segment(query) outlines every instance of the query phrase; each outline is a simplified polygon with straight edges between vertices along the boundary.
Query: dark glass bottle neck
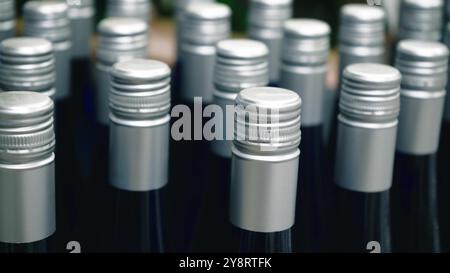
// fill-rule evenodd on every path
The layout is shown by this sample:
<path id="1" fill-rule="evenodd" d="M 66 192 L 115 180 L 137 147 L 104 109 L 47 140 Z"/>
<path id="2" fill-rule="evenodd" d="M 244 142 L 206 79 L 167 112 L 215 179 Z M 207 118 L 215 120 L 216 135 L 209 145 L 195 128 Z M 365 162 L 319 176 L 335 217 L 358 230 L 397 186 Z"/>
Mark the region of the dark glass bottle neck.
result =
<path id="1" fill-rule="evenodd" d="M 12 244 L 0 243 L 0 253 L 7 254 L 41 254 L 48 253 L 50 252 L 48 239 L 47 239 L 32 243 L 22 244 Z"/>
<path id="2" fill-rule="evenodd" d="M 444 121 L 441 133 L 441 137 L 440 148 L 438 156 L 438 189 L 439 215 L 441 235 L 441 244 L 443 252 L 450 252 L 450 200 L 449 196 L 450 192 L 450 170 L 449 166 L 450 158 L 450 122 Z"/>
<path id="3" fill-rule="evenodd" d="M 195 239 L 193 245 L 193 251 L 203 253 L 227 253 L 235 251 L 235 247 L 238 243 L 236 238 L 233 233 L 229 218 L 230 189 L 231 179 L 231 159 L 220 156 L 210 151 L 209 162 L 209 178 L 205 185 L 204 200 L 202 203 L 202 208 L 196 230 L 195 235 Z"/>
<path id="4" fill-rule="evenodd" d="M 239 251 L 242 253 L 292 253 L 292 246 L 291 229 L 279 232 L 271 233 L 265 233 L 253 232 L 240 229 L 236 228 L 236 232 L 237 232 L 240 239 L 240 246 Z"/>
<path id="5" fill-rule="evenodd" d="M 396 161 L 394 181 L 394 186 L 392 191 L 393 209 L 393 239 L 395 251 L 402 252 L 440 252 L 440 241 L 438 217 L 437 180 L 437 176 L 436 155 L 415 156 L 398 153 L 396 157 Z"/>
<path id="6" fill-rule="evenodd" d="M 293 238 L 293 250 L 296 252 L 320 252 L 324 241 L 326 223 L 325 222 L 328 217 L 327 208 L 330 201 L 328 189 L 330 185 L 326 185 L 326 167 L 324 158 L 324 154 L 322 136 L 322 125 L 311 127 L 302 127 L 302 141 L 300 147 L 301 155 L 298 178 L 299 186 L 297 190 L 296 219 L 296 225 L 292 228 Z"/>
<path id="7" fill-rule="evenodd" d="M 336 232 L 334 237 L 335 239 L 335 250 L 339 252 L 366 253 L 372 251 L 371 244 L 375 244 L 379 246 L 381 253 L 387 253 L 391 252 L 390 205 L 390 195 L 389 191 L 374 193 L 366 193 L 347 190 L 336 186 L 337 202 L 337 211 L 335 221 Z"/>
<path id="8" fill-rule="evenodd" d="M 160 196 L 161 197 L 162 190 L 158 190 L 145 192 L 133 192 L 115 189 L 115 197 L 113 209 L 114 211 L 112 244 L 111 248 L 114 252 L 127 253 L 160 253 L 164 251 L 163 244 L 163 228 L 161 204 Z"/>

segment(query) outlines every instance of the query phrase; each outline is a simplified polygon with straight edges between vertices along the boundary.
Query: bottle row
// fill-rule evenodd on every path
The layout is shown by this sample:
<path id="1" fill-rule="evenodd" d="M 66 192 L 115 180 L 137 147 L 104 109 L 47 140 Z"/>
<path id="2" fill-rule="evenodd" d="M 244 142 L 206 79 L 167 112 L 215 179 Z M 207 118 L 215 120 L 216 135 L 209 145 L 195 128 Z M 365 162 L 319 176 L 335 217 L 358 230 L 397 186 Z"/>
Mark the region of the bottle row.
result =
<path id="1" fill-rule="evenodd" d="M 449 183 L 450 96 L 446 96 L 449 50 L 441 41 L 443 1 L 402 1 L 398 40 L 393 48 L 393 66 L 386 65 L 385 12 L 382 8 L 359 4 L 344 5 L 341 11 L 339 42 L 339 87 L 335 91 L 326 89 L 331 29 L 327 23 L 313 19 L 292 19 L 292 1 L 250 1 L 248 39 L 230 39 L 231 8 L 213 1 L 179 1 L 177 8 L 177 62 L 173 71 L 164 63 L 148 59 L 149 25 L 149 1 L 108 1 L 116 5 L 116 12 L 99 23 L 94 68 L 92 75 L 89 41 L 92 34 L 93 1 L 82 1 L 70 7 L 63 1 L 28 1 L 24 7 L 24 37 L 0 36 L 0 111 L 0 252 L 65 252 L 68 243 L 81 247 L 82 252 L 370 252 L 450 252 Z M 0 0 L 0 22 L 13 22 L 12 0 Z"/>

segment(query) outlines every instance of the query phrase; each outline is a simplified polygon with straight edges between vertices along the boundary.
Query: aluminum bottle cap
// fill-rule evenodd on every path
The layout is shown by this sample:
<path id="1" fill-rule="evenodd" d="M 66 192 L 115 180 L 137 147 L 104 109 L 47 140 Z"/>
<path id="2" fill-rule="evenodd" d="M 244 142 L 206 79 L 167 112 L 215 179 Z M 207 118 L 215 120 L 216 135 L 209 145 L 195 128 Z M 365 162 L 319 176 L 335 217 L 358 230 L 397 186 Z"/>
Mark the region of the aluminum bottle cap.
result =
<path id="1" fill-rule="evenodd" d="M 16 163 L 28 162 L 36 159 L 49 156 L 53 152 L 55 143 L 55 137 L 53 127 L 53 102 L 48 96 L 38 93 L 21 91 L 23 92 L 8 92 L 0 93 L 0 162 L 13 164 Z"/>
<path id="2" fill-rule="evenodd" d="M 95 8 L 94 1 L 92 0 L 66 0 L 66 2 L 69 7 L 69 17 L 72 19 L 76 19 L 89 18 L 94 16 L 95 12 Z"/>
<path id="3" fill-rule="evenodd" d="M 250 2 L 249 19 L 249 24 L 255 27 L 270 28 L 279 29 L 281 30 L 285 21 L 286 20 L 292 17 L 292 8 L 293 0 L 253 0 Z"/>
<path id="4" fill-rule="evenodd" d="M 400 17 L 400 28 L 399 35 L 401 39 L 412 39 L 410 38 L 425 40 L 430 37 L 429 33 L 435 33 L 440 32 L 443 23 L 443 0 L 431 0 L 427 1 L 415 0 L 406 0 L 402 1 Z M 440 40 L 440 33 L 439 34 L 436 40 Z"/>
<path id="5" fill-rule="evenodd" d="M 341 8 L 339 38 L 341 43 L 360 46 L 383 46 L 385 39 L 385 24 L 386 16 L 385 12 L 382 8 L 360 4 L 347 4 Z"/>
<path id="6" fill-rule="evenodd" d="M 400 90 L 401 74 L 397 69 L 386 65 L 376 64 L 354 64 L 347 67 L 344 72 L 339 106 L 341 115 L 347 119 L 358 122 L 377 123 L 395 122 L 398 118 L 400 109 Z"/>
<path id="7" fill-rule="evenodd" d="M 98 59 L 106 64 L 111 65 L 118 61 L 134 58 L 141 58 L 146 57 L 148 44 L 148 27 L 145 21 L 139 19 L 127 18 L 108 18 L 101 21 L 98 28 L 99 36 Z"/>
<path id="8" fill-rule="evenodd" d="M 237 93 L 244 89 L 248 88 L 268 85 L 268 48 L 262 43 L 257 41 L 242 39 L 231 39 L 220 41 L 217 46 L 217 56 L 216 60 L 214 81 L 217 89 L 224 92 L 228 92 Z"/>
<path id="9" fill-rule="evenodd" d="M 181 36 L 182 42 L 205 45 L 209 45 L 214 44 L 223 39 L 227 38 L 230 34 L 231 25 L 230 25 L 231 10 L 227 5 L 216 3 L 207 3 L 200 2 L 189 4 L 186 8 L 182 19 L 183 23 Z"/>
<path id="10" fill-rule="evenodd" d="M 147 22 L 150 18 L 152 7 L 152 2 L 148 0 L 107 0 L 107 17 L 116 17 L 137 18 L 143 20 Z"/>
<path id="11" fill-rule="evenodd" d="M 171 70 L 166 64 L 158 61 L 141 59 L 135 59 L 116 63 L 113 67 L 111 73 L 111 81 L 112 88 L 110 94 L 110 108 L 112 113 L 116 116 L 130 120 L 140 120 L 158 118 L 168 114 L 170 110 L 171 101 L 170 80 Z"/>
<path id="12" fill-rule="evenodd" d="M 68 12 L 68 7 L 65 2 L 47 1 L 28 1 L 24 7 L 24 32 L 26 36 L 43 37 L 55 43 L 69 40 L 71 35 L 70 28 L 70 22 Z"/>
<path id="13" fill-rule="evenodd" d="M 15 15 L 15 13 L 14 0 L 0 0 L 0 22 L 3 21 L 8 21 L 14 19 Z"/>
<path id="14" fill-rule="evenodd" d="M 243 152 L 257 155 L 278 154 L 288 153 L 298 149 L 301 139 L 300 122 L 301 124 L 301 99 L 297 93 L 286 89 L 266 87 L 256 87 L 243 90 L 238 95 L 236 99 L 235 125 L 234 136 L 234 144 L 236 148 Z"/>
<path id="15" fill-rule="evenodd" d="M 447 72 L 449 51 L 446 46 L 438 42 L 433 42 L 414 40 L 404 40 L 399 43 L 397 50 L 396 66 L 402 74 L 402 87 L 413 90 L 441 91 L 445 89 L 447 82 Z"/>
<path id="16" fill-rule="evenodd" d="M 329 37 L 331 30 L 328 24 L 319 20 L 311 19 L 291 19 L 286 22 L 284 28 L 284 40 L 283 45 L 284 47 L 282 57 L 284 62 L 299 64 L 322 64 L 327 62 L 330 45 L 330 41 Z"/>
<path id="17" fill-rule="evenodd" d="M 189 4 L 199 2 L 215 2 L 215 0 L 176 0 L 175 3 L 175 8 L 178 10 L 182 10 L 186 8 Z"/>
<path id="18" fill-rule="evenodd" d="M 48 40 L 41 38 L 23 37 L 7 39 L 0 43 L 0 90 L 9 91 L 23 90 L 40 92 L 52 97 L 55 92 L 54 86 L 55 82 L 55 64 L 52 45 Z"/>

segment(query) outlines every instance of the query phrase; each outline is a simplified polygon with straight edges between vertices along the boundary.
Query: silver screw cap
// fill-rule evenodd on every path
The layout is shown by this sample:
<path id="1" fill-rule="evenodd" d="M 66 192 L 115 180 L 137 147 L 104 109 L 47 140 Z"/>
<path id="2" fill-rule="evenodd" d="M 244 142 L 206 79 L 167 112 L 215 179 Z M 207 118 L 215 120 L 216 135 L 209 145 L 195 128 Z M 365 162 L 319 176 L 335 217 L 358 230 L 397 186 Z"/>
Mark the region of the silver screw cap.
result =
<path id="1" fill-rule="evenodd" d="M 282 154 L 294 151 L 298 149 L 301 139 L 301 133 L 300 129 L 301 121 L 301 99 L 297 93 L 286 89 L 266 87 L 256 87 L 243 90 L 238 95 L 236 99 L 235 124 L 234 137 L 234 145 L 238 150 L 255 155 Z"/>
<path id="2" fill-rule="evenodd" d="M 98 60 L 106 64 L 111 65 L 119 61 L 130 59 L 147 57 L 148 52 L 148 27 L 145 21 L 139 19 L 127 18 L 108 18 L 101 21 L 98 28 L 99 36 L 97 56 Z"/>
<path id="3" fill-rule="evenodd" d="M 70 21 L 68 11 L 68 7 L 65 2 L 51 1 L 30 1 L 25 4 L 23 14 L 24 12 L 24 32 L 26 36 L 41 37 L 45 38 L 54 43 L 70 40 L 71 36 L 70 25 Z"/>
<path id="4" fill-rule="evenodd" d="M 354 64 L 347 67 L 344 72 L 339 106 L 341 115 L 346 119 L 358 122 L 377 123 L 382 123 L 396 121 L 398 118 L 400 110 L 400 90 L 401 74 L 397 69 L 386 65 L 376 64 L 366 64 Z"/>
<path id="5" fill-rule="evenodd" d="M 254 87 L 263 86 L 267 86 L 269 82 L 268 67 L 268 48 L 262 43 L 257 41 L 242 39 L 231 39 L 220 41 L 217 46 L 217 53 L 215 69 L 215 75 L 214 80 L 216 88 L 221 91 L 226 92 L 237 93 L 244 89 Z"/>
<path id="6" fill-rule="evenodd" d="M 230 21 L 231 15 L 231 9 L 226 5 L 218 3 L 207 3 L 199 2 L 190 4 L 187 6 L 183 15 L 183 23 L 181 37 L 182 42 L 203 45 L 214 45 L 219 41 L 229 37 L 231 29 L 231 25 Z"/>
<path id="7" fill-rule="evenodd" d="M 311 19 L 292 19 L 285 22 L 284 31 L 283 51 L 282 58 L 284 62 L 298 64 L 322 64 L 327 62 L 330 45 L 330 39 L 329 37 L 331 30 L 330 26 L 326 23 L 319 20 Z"/>
<path id="8" fill-rule="evenodd" d="M 29 162 L 38 159 L 49 156 L 53 152 L 55 143 L 55 138 L 53 126 L 53 102 L 48 96 L 33 92 L 6 92 L 0 94 L 0 162 L 10 164 Z"/>
<path id="9" fill-rule="evenodd" d="M 25 90 L 39 92 L 49 96 L 55 95 L 55 63 L 52 44 L 47 40 L 42 38 L 24 37 L 6 39 L 0 43 L 0 90 L 7 91 Z"/>
<path id="10" fill-rule="evenodd" d="M 169 114 L 171 103 L 171 96 L 170 79 L 171 71 L 167 64 L 158 61 L 141 59 L 135 59 L 116 63 L 113 67 L 111 73 L 112 88 L 110 94 L 110 108 L 112 113 L 117 116 L 130 120 L 138 120 L 158 118 Z"/>

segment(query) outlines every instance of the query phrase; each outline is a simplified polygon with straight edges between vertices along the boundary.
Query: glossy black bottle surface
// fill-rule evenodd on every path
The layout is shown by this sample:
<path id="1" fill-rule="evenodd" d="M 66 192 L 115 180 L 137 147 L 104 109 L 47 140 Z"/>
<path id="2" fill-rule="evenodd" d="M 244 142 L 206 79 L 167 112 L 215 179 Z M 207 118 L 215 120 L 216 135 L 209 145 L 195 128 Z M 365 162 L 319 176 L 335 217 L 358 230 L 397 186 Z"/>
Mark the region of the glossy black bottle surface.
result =
<path id="1" fill-rule="evenodd" d="M 392 212 L 393 234 L 393 243 L 395 252 L 412 252 L 435 253 L 440 251 L 440 237 L 439 230 L 437 188 L 436 155 L 420 156 L 413 156 L 398 153 L 397 155 L 394 182 L 392 192 Z"/>
<path id="2" fill-rule="evenodd" d="M 161 205 L 161 191 L 158 190 L 146 192 L 135 192 L 125 191 L 117 189 L 113 189 L 114 193 L 114 204 L 112 209 L 114 213 L 114 219 L 112 225 L 112 244 L 110 249 L 114 252 L 123 253 L 162 253 L 164 250 L 163 227 Z"/>
<path id="3" fill-rule="evenodd" d="M 347 190 L 336 186 L 337 200 L 337 208 L 335 222 L 336 233 L 335 234 L 335 243 L 333 251 L 351 253 L 365 253 L 369 252 L 368 246 L 373 242 L 379 244 L 381 253 L 387 253 L 392 252 L 390 214 L 390 191 L 375 193 L 365 193 Z"/>

